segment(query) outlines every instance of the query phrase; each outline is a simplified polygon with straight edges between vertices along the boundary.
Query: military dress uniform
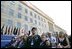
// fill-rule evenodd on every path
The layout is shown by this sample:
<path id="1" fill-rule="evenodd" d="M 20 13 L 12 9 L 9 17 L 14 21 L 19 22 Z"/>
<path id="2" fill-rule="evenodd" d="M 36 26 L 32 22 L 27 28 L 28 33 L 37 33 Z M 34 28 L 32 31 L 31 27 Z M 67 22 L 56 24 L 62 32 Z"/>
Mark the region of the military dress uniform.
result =
<path id="1" fill-rule="evenodd" d="M 29 36 L 27 39 L 27 48 L 39 48 L 41 40 L 40 36 L 38 35 L 33 36 L 35 37 Z"/>

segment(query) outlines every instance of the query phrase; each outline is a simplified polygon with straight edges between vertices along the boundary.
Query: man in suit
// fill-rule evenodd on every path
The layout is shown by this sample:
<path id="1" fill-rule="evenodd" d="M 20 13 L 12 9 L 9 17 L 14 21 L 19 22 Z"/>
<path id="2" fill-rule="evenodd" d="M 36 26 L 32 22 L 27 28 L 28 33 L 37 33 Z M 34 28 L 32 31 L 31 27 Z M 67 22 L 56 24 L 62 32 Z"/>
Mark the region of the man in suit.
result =
<path id="1" fill-rule="evenodd" d="M 30 30 L 32 31 L 32 35 L 27 38 L 27 44 L 28 44 L 27 48 L 39 48 L 41 40 L 40 36 L 36 34 L 37 32 L 37 28 L 34 27 Z"/>

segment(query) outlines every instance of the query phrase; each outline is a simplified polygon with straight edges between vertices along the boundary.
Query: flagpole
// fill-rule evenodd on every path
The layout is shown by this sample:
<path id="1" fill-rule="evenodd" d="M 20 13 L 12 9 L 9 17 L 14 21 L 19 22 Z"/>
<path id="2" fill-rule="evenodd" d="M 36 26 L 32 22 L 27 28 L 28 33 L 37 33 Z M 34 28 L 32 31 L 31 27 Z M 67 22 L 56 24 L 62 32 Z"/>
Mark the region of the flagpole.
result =
<path id="1" fill-rule="evenodd" d="M 11 35 L 13 35 L 13 27 L 12 25 L 11 31 Z"/>
<path id="2" fill-rule="evenodd" d="M 5 26 L 4 24 L 1 29 L 1 34 L 3 35 L 4 30 L 3 30 Z"/>
<path id="3" fill-rule="evenodd" d="M 7 33 L 8 26 L 6 26 L 5 29 L 4 35 L 8 34 Z"/>
<path id="4" fill-rule="evenodd" d="M 8 35 L 10 35 L 10 25 L 8 28 Z"/>

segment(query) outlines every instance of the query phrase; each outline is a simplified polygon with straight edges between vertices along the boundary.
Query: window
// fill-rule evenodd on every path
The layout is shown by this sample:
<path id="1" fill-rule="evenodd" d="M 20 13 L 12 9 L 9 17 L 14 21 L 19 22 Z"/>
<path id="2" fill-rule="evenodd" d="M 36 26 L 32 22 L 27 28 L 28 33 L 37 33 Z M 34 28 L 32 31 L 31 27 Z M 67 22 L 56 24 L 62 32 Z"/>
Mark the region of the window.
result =
<path id="1" fill-rule="evenodd" d="M 19 3 L 18 8 L 18 10 L 22 10 L 22 7 Z"/>
<path id="2" fill-rule="evenodd" d="M 42 26 L 43 28 L 43 23 Z"/>
<path id="3" fill-rule="evenodd" d="M 1 6 L 4 6 L 4 1 L 1 1 Z"/>
<path id="4" fill-rule="evenodd" d="M 39 24 L 40 26 L 40 21 Z"/>
<path id="5" fill-rule="evenodd" d="M 28 13 L 28 11 L 29 10 L 25 9 L 25 13 Z"/>
<path id="6" fill-rule="evenodd" d="M 5 22 L 6 20 L 6 19 L 1 17 L 1 23 Z"/>
<path id="7" fill-rule="evenodd" d="M 41 20 L 42 21 L 43 21 L 42 17 Z"/>
<path id="8" fill-rule="evenodd" d="M 25 20 L 28 21 L 28 17 L 26 16 L 25 15 Z"/>
<path id="9" fill-rule="evenodd" d="M 53 24 L 49 22 L 48 23 L 49 27 L 49 31 L 53 31 Z"/>
<path id="10" fill-rule="evenodd" d="M 30 10 L 30 14 L 32 17 L 32 12 Z"/>
<path id="11" fill-rule="evenodd" d="M 18 18 L 21 18 L 21 13 L 18 12 Z"/>
<path id="12" fill-rule="evenodd" d="M 36 18 L 36 14 L 34 14 L 35 19 Z"/>
<path id="13" fill-rule="evenodd" d="M 1 13 L 4 13 L 4 7 L 1 6 Z"/>
<path id="14" fill-rule="evenodd" d="M 5 6 L 2 4 L 1 4 L 1 12 L 4 13 L 5 13 Z M 2 1 L 1 1 L 1 3 L 4 3 Z"/>
<path id="15" fill-rule="evenodd" d="M 17 27 L 20 28 L 21 27 L 21 23 L 19 22 L 17 22 Z"/>
<path id="16" fill-rule="evenodd" d="M 14 15 L 14 10 L 9 8 L 9 15 L 12 16 Z"/>
<path id="17" fill-rule="evenodd" d="M 7 22 L 7 26 L 13 26 L 13 21 L 8 19 Z"/>
<path id="18" fill-rule="evenodd" d="M 1 1 L 1 5 L 3 5 L 5 2 L 6 1 Z"/>
<path id="19" fill-rule="evenodd" d="M 24 27 L 25 25 L 25 30 L 28 31 L 28 25 L 25 24 Z"/>
<path id="20" fill-rule="evenodd" d="M 37 21 L 35 19 L 35 24 L 37 24 Z"/>
<path id="21" fill-rule="evenodd" d="M 33 21 L 31 17 L 30 20 L 31 24 Z"/>
<path id="22" fill-rule="evenodd" d="M 39 21 L 40 20 L 40 16 L 38 16 Z"/>
<path id="23" fill-rule="evenodd" d="M 10 1 L 11 6 L 12 5 L 15 5 L 15 1 Z"/>

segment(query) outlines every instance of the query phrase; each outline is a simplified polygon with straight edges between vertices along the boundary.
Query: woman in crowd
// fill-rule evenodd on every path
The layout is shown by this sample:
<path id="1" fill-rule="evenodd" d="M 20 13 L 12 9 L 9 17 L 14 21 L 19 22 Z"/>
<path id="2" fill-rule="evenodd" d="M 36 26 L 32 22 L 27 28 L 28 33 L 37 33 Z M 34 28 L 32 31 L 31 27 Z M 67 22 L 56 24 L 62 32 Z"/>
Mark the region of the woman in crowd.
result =
<path id="1" fill-rule="evenodd" d="M 60 32 L 59 35 L 58 40 L 58 44 L 57 48 L 69 48 L 70 46 L 68 38 L 67 38 L 63 32 Z"/>
<path id="2" fill-rule="evenodd" d="M 41 40 L 42 40 L 40 44 L 40 48 L 50 48 L 49 45 L 50 47 L 50 43 L 47 39 L 45 34 L 43 33 L 41 36 Z"/>
<path id="3" fill-rule="evenodd" d="M 6 44 L 6 48 L 26 48 L 27 44 L 26 45 L 27 41 L 26 43 L 27 39 L 27 35 L 25 33 L 24 35 L 18 36 L 17 37 L 12 39 L 10 43 L 7 45 Z"/>
<path id="4" fill-rule="evenodd" d="M 21 42 L 19 43 L 18 48 L 27 48 L 27 35 L 23 35 L 21 38 Z"/>

